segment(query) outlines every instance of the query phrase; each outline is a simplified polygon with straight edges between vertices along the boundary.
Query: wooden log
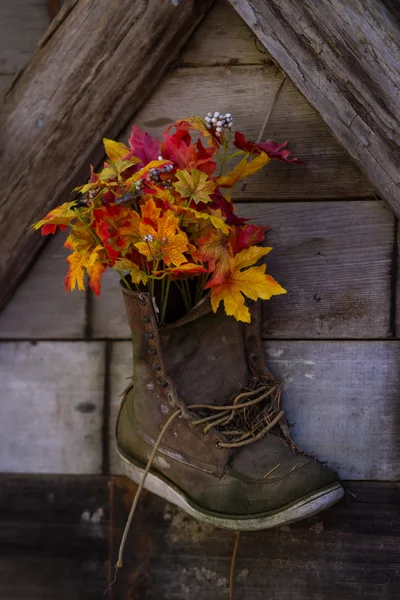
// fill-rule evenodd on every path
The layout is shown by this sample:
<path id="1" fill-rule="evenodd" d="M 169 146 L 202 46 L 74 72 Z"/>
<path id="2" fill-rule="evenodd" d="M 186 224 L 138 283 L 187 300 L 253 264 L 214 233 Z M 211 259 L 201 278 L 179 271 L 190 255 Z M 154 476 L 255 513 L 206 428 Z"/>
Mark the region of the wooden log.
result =
<path id="1" fill-rule="evenodd" d="M 268 271 L 289 291 L 286 295 L 275 297 L 263 303 L 262 335 L 266 338 L 315 338 L 319 339 L 340 338 L 383 338 L 392 336 L 391 308 L 392 258 L 394 239 L 394 218 L 390 211 L 375 201 L 333 202 L 275 202 L 243 203 L 238 206 L 238 213 L 260 225 L 270 225 L 265 241 L 275 249 L 266 257 Z M 106 272 L 103 278 L 101 296 L 92 300 L 92 324 L 94 337 L 128 339 L 130 335 L 116 272 Z"/>
<path id="2" fill-rule="evenodd" d="M 345 479 L 397 480 L 400 469 L 400 457 L 398 449 L 400 430 L 398 418 L 400 342 L 388 341 L 377 342 L 369 341 L 282 341 L 265 341 L 266 361 L 271 370 L 283 383 L 283 408 L 292 427 L 291 434 L 300 447 L 337 470 L 340 476 Z M 132 347 L 130 342 L 117 342 L 112 344 L 112 357 L 110 371 L 110 382 L 111 396 L 109 428 L 110 468 L 113 474 L 120 473 L 115 447 L 115 424 L 121 396 L 132 373 Z"/>
<path id="3" fill-rule="evenodd" d="M 103 410 L 105 358 L 103 344 L 99 342 L 41 342 L 37 343 L 21 342 L 2 342 L 0 346 L 0 362 L 2 366 L 0 380 L 2 411 L 0 423 L 0 472 L 98 474 L 102 472 L 103 460 Z"/>
<path id="4" fill-rule="evenodd" d="M 293 154 L 306 162 L 306 166 L 289 164 L 274 160 L 264 169 L 248 180 L 245 194 L 238 185 L 233 197 L 242 200 L 271 200 L 364 198 L 375 193 L 374 188 L 336 140 L 323 120 L 291 82 L 287 80 L 269 121 L 264 137 L 282 141 L 288 140 Z M 233 114 L 235 128 L 244 133 L 248 139 L 257 139 L 265 117 L 269 110 L 284 75 L 273 65 L 260 66 L 215 66 L 183 67 L 167 73 L 150 98 L 133 118 L 121 137 L 126 143 L 133 123 L 154 135 L 160 136 L 168 124 L 183 116 L 197 115 L 204 116 L 210 110 L 228 111 Z M 207 39 L 207 30 L 200 26 L 199 31 Z"/>
<path id="5" fill-rule="evenodd" d="M 400 195 L 399 178 L 400 156 L 400 105 L 398 101 L 398 92 L 400 85 L 400 46 L 399 23 L 389 9 L 379 0 L 366 0 L 361 3 L 355 0 L 229 0 L 278 64 L 324 119 L 334 134 L 364 171 L 395 212 L 400 215 Z"/>
<path id="6" fill-rule="evenodd" d="M 310 519 L 274 530 L 241 533 L 236 562 L 234 581 L 234 598 L 261 600 L 267 598 L 285 600 L 390 600 L 397 598 L 400 581 L 400 520 L 399 515 L 400 489 L 398 483 L 350 482 L 346 486 L 350 492 L 349 496 L 333 507 Z M 177 598 L 184 600 L 211 598 L 215 600 L 226 600 L 228 593 L 229 572 L 235 537 L 234 532 L 215 529 L 197 522 L 175 507 L 146 492 L 139 503 L 125 552 L 124 567 L 112 589 L 112 600 L 123 598 Z M 116 562 L 118 548 L 135 489 L 125 478 L 117 478 L 113 483 L 111 562 Z"/>
<path id="7" fill-rule="evenodd" d="M 2 549 L 0 576 L 0 597 L 6 599 L 53 600 L 57 598 L 64 600 L 97 600 L 103 596 L 108 584 L 109 490 L 108 477 L 7 475 L 1 474 L 0 479 L 0 542 Z"/>
<path id="8" fill-rule="evenodd" d="M 74 0 L 63 6 L 27 67 L 6 95 L 0 114 L 3 141 L 0 157 L 0 169 L 6 178 L 0 202 L 0 306 L 4 303 L 16 286 L 41 243 L 40 235 L 27 231 L 27 227 L 55 205 L 65 200 L 77 181 L 87 178 L 89 161 L 96 162 L 101 156 L 100 140 L 104 135 L 115 136 L 132 114 L 136 112 L 158 82 L 166 68 L 213 1 L 186 0 L 178 4 L 169 0 L 138 2 L 133 3 L 129 0 Z"/>

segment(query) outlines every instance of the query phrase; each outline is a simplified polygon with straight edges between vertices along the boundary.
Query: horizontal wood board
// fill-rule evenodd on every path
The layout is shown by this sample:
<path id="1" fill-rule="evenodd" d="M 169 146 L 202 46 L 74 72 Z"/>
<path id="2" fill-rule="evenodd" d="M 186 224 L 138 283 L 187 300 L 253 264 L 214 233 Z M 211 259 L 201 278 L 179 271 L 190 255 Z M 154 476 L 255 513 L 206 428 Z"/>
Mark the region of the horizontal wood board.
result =
<path id="1" fill-rule="evenodd" d="M 34 51 L 38 42 L 48 27 L 50 20 L 47 8 L 47 0 L 0 0 L 0 26 L 1 30 L 0 43 L 0 98 L 7 90 L 15 76 L 25 65 Z"/>
<path id="2" fill-rule="evenodd" d="M 374 194 L 374 189 L 334 138 L 326 125 L 289 80 L 287 80 L 265 131 L 264 139 L 271 138 L 281 142 L 289 140 L 293 154 L 306 162 L 307 166 L 288 164 L 273 160 L 264 170 L 249 178 L 245 194 L 238 189 L 234 197 L 242 198 L 279 200 L 363 197 Z M 275 66 L 240 66 L 179 68 L 166 74 L 146 103 L 132 119 L 131 124 L 135 124 L 155 136 L 160 136 L 167 125 L 180 118 L 193 115 L 205 116 L 209 111 L 231 112 L 234 118 L 234 127 L 244 133 L 248 139 L 257 139 L 266 115 L 269 111 L 283 75 Z M 124 142 L 128 139 L 131 125 L 119 136 Z"/>
<path id="3" fill-rule="evenodd" d="M 400 410 L 398 401 L 400 393 L 400 343 L 395 341 L 375 342 L 358 342 L 272 341 L 265 343 L 266 361 L 271 370 L 283 383 L 283 407 L 292 426 L 291 435 L 300 448 L 326 462 L 345 479 L 400 480 Z M 115 450 L 115 424 L 122 393 L 128 384 L 133 372 L 131 343 L 127 342 L 117 342 L 113 344 L 110 372 L 110 469 L 113 474 L 120 473 Z"/>
<path id="4" fill-rule="evenodd" d="M 56 597 L 62 600 L 96 600 L 102 596 L 107 585 L 107 576 L 116 560 L 116 554 L 136 487 L 124 478 L 99 477 L 2 475 L 0 479 L 0 540 L 1 544 L 0 593 L 5 600 L 52 600 Z M 394 600 L 399 584 L 400 489 L 397 483 L 347 482 L 346 487 L 351 494 L 337 505 L 315 517 L 296 524 L 269 531 L 241 534 L 234 578 L 234 598 L 262 600 L 268 587 L 268 597 L 299 600 L 337 598 L 348 600 Z M 125 565 L 107 596 L 108 600 L 165 598 L 185 600 L 193 597 L 226 600 L 230 561 L 235 533 L 202 525 L 161 499 L 144 491 L 132 525 L 124 558 Z"/>
<path id="5" fill-rule="evenodd" d="M 310 519 L 273 530 L 241 534 L 236 561 L 234 581 L 234 599 L 253 600 L 271 599 L 278 600 L 393 600 L 398 597 L 400 582 L 400 515 L 399 511 L 400 489 L 398 484 L 376 483 L 348 483 L 349 496 L 334 507 Z M 145 493 L 140 501 L 131 529 L 125 554 L 125 565 L 112 589 L 110 600 L 133 599 L 153 600 L 164 598 L 175 600 L 190 600 L 194 598 L 224 600 L 228 597 L 229 572 L 235 537 L 234 532 L 219 530 L 200 524 L 155 496 Z M 114 479 L 112 517 L 113 521 L 112 560 L 114 563 L 135 488 L 124 479 Z"/>
<path id="6" fill-rule="evenodd" d="M 194 32 L 174 62 L 173 66 L 219 66 L 248 65 L 255 64 L 264 65 L 272 63 L 272 58 L 234 9 L 224 0 L 217 0 L 209 11 L 199 27 Z"/>
<path id="7" fill-rule="evenodd" d="M 341 202 L 321 202 L 249 203 L 237 205 L 239 214 L 260 225 L 270 225 L 265 244 L 273 246 L 273 250 L 266 258 L 268 272 L 289 291 L 286 295 L 275 297 L 263 303 L 262 333 L 265 338 L 384 338 L 392 335 L 390 318 L 391 306 L 391 273 L 394 238 L 394 216 L 377 201 Z M 110 272 L 103 275 L 101 296 L 93 299 L 92 310 L 93 335 L 97 338 L 130 338 L 117 274 Z"/>
<path id="8" fill-rule="evenodd" d="M 108 583 L 108 554 L 110 498 L 108 477 L 0 475 L 0 597 L 5 600 L 98 600 L 103 597 Z"/>
<path id="9" fill-rule="evenodd" d="M 71 251 L 62 247 L 67 234 L 61 233 L 50 238 L 24 280 L 18 288 L 10 301 L 0 314 L 0 338 L 17 339 L 65 339 L 84 338 L 86 334 L 87 317 L 86 312 L 86 294 L 78 291 L 66 293 L 64 285 L 64 278 L 68 269 L 66 258 Z"/>
<path id="10" fill-rule="evenodd" d="M 104 376 L 105 361 L 103 344 L 98 342 L 91 343 L 77 342 L 2 342 L 0 346 L 0 392 L 1 406 L 0 433 L 0 472 L 99 474 L 102 470 L 102 442 L 103 420 Z"/>

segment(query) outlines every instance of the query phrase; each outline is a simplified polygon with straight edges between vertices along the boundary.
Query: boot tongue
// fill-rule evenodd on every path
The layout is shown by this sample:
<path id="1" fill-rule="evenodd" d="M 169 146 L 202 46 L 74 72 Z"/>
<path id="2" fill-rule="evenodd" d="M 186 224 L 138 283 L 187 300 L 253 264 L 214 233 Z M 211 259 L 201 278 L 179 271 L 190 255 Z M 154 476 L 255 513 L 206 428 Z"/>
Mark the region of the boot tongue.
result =
<path id="1" fill-rule="evenodd" d="M 165 367 L 168 374 L 175 383 L 179 397 L 189 406 L 193 404 L 214 404 L 221 405 L 229 402 L 249 381 L 249 373 L 244 344 L 243 325 L 225 314 L 221 308 L 215 315 L 211 309 L 210 298 L 206 297 L 184 317 L 160 330 L 160 340 Z"/>

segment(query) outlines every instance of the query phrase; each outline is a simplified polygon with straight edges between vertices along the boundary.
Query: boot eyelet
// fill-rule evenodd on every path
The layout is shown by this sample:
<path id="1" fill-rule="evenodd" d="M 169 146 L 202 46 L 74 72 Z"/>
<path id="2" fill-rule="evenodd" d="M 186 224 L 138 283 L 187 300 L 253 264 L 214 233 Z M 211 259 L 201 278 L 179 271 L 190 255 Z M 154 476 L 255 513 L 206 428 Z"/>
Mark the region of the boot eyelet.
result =
<path id="1" fill-rule="evenodd" d="M 148 354 L 151 355 L 156 355 L 157 353 L 156 349 L 150 347 L 149 349 L 148 347 Z"/>
<path id="2" fill-rule="evenodd" d="M 145 315 L 145 316 L 142 317 L 142 321 L 145 323 L 149 323 L 150 322 L 150 318 L 149 317 Z"/>
<path id="3" fill-rule="evenodd" d="M 145 336 L 146 339 L 150 339 L 150 340 L 154 339 L 154 336 L 152 332 L 147 332 L 146 331 Z"/>
<path id="4" fill-rule="evenodd" d="M 220 442 L 218 440 L 215 445 L 218 449 L 219 448 L 222 446 L 220 446 Z"/>
<path id="5" fill-rule="evenodd" d="M 168 382 L 164 379 L 158 379 L 157 382 L 161 387 L 166 387 L 168 386 Z"/>
<path id="6" fill-rule="evenodd" d="M 152 369 L 156 371 L 161 370 L 161 365 L 158 363 L 156 363 L 152 365 Z"/>

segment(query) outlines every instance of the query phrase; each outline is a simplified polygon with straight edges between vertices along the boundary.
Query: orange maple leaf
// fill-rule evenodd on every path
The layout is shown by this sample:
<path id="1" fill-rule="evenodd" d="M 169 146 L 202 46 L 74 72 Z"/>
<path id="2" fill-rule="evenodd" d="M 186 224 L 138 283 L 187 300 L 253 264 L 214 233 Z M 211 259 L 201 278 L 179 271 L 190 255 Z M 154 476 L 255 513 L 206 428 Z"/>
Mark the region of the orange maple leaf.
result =
<path id="1" fill-rule="evenodd" d="M 258 266 L 251 266 L 260 258 L 269 252 L 272 248 L 263 248 L 254 246 L 244 250 L 231 259 L 231 268 L 229 273 L 224 282 L 211 288 L 211 302 L 213 311 L 216 312 L 221 301 L 223 301 L 226 314 L 235 317 L 237 320 L 249 323 L 251 319 L 249 308 L 245 305 L 245 296 L 253 300 L 260 298 L 265 300 L 270 298 L 274 295 L 285 294 L 286 290 L 279 285 L 273 278 L 265 273 L 266 265 Z"/>
<path id="2" fill-rule="evenodd" d="M 233 255 L 231 247 L 228 238 L 221 230 L 217 229 L 207 223 L 205 226 L 200 229 L 200 232 L 196 239 L 197 250 L 191 255 L 196 259 L 204 263 L 208 263 L 208 272 L 213 274 L 206 287 L 210 287 L 220 283 L 225 280 L 225 275 L 229 272 Z"/>
<path id="3" fill-rule="evenodd" d="M 202 273 L 207 273 L 207 269 L 206 269 L 201 265 L 196 264 L 187 262 L 177 266 L 170 267 L 166 269 L 154 272 L 154 275 L 158 276 L 163 275 L 171 275 L 172 279 L 176 279 L 181 276 L 193 277 Z"/>
<path id="4" fill-rule="evenodd" d="M 68 291 L 72 291 L 76 288 L 79 290 L 84 291 L 85 287 L 84 282 L 84 276 L 86 269 L 89 277 L 89 285 L 98 296 L 100 292 L 100 279 L 107 266 L 102 263 L 101 256 L 103 249 L 99 244 L 92 252 L 83 254 L 77 250 L 67 257 L 67 261 L 69 264 L 69 269 L 65 278 L 65 289 Z"/>
<path id="5" fill-rule="evenodd" d="M 177 266 L 188 261 L 183 253 L 188 250 L 188 239 L 186 234 L 178 228 L 178 220 L 175 216 L 172 211 L 166 211 L 162 217 L 158 219 L 157 225 L 157 229 L 148 224 L 141 222 L 140 224 L 139 231 L 142 241 L 135 243 L 135 247 L 139 250 L 140 253 L 146 256 L 148 260 L 154 261 L 163 260 L 167 266 L 173 265 Z"/>

